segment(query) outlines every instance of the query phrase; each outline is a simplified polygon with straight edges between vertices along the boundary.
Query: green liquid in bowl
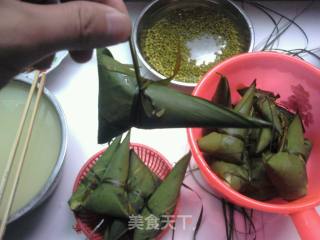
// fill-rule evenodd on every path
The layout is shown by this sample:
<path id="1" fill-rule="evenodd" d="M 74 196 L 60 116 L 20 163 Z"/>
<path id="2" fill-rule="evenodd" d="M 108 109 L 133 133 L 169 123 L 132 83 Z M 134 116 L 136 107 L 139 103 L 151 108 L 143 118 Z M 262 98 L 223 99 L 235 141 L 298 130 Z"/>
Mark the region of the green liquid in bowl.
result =
<path id="1" fill-rule="evenodd" d="M 54 106 L 47 97 L 43 95 L 40 102 L 39 109 L 35 122 L 28 150 L 26 156 L 25 161 L 10 215 L 14 214 L 28 205 L 40 192 L 48 181 L 53 171 L 58 160 L 62 142 L 62 130 L 60 120 L 57 112 Z M 0 179 L 2 178 L 5 166 L 8 160 L 10 151 L 13 144 L 24 107 L 30 87 L 28 84 L 16 81 L 11 81 L 7 86 L 0 90 Z M 18 160 L 21 154 L 22 146 L 24 142 L 31 115 L 31 110 L 29 112 L 22 136 L 21 143 L 18 148 L 15 160 L 13 165 L 12 172 L 16 169 Z M 12 185 L 13 174 L 11 174 L 9 180 L 5 193 L 3 202 L 6 202 L 8 197 L 8 190 Z M 30 107 L 33 109 L 33 105 L 35 100 L 35 95 Z M 3 208 L 3 204 L 1 204 L 0 214 L 2 214 Z"/>

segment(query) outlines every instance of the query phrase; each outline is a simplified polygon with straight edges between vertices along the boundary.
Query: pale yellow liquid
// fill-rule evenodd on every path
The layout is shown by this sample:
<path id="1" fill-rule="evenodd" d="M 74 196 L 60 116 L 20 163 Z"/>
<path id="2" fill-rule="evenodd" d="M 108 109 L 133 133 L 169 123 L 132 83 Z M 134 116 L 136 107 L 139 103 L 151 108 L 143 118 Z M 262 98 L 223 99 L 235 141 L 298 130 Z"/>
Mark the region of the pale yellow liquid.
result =
<path id="1" fill-rule="evenodd" d="M 33 131 L 22 172 L 14 202 L 11 211 L 11 215 L 26 206 L 41 190 L 47 182 L 52 172 L 57 161 L 61 145 L 61 127 L 58 115 L 54 107 L 44 94 L 40 103 L 38 114 L 35 121 Z M 0 179 L 2 177 L 17 130 L 21 116 L 27 97 L 30 85 L 15 81 L 11 81 L 7 86 L 0 90 Z M 6 189 L 3 202 L 0 205 L 0 213 L 3 211 L 4 203 L 8 197 L 8 189 L 11 188 L 12 178 L 12 174 L 9 179 L 9 183 Z M 16 156 L 12 170 L 16 170 L 16 163 L 19 158 L 23 144 L 20 144 Z M 31 114 L 29 114 L 24 129 L 21 141 L 23 143 Z M 32 103 L 31 110 L 33 105 Z"/>

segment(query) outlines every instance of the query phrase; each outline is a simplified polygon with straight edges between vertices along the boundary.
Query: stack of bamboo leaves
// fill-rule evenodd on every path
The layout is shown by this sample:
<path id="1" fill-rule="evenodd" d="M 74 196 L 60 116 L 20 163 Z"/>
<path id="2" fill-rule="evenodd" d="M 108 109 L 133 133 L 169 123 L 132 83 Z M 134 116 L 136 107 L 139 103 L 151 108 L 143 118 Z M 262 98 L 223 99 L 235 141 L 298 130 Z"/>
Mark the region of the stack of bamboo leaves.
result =
<path id="1" fill-rule="evenodd" d="M 148 168 L 134 151 L 130 148 L 129 144 L 130 134 L 129 133 L 121 143 L 121 136 L 117 137 L 89 171 L 76 190 L 69 201 L 70 208 L 77 214 L 84 212 L 88 212 L 103 216 L 104 220 L 105 231 L 104 238 L 112 240 L 121 239 L 132 239 L 136 240 L 151 239 L 158 235 L 163 227 L 169 224 L 167 221 L 172 221 L 167 217 L 173 214 L 175 209 L 180 190 L 190 158 L 190 154 L 188 154 L 181 159 L 163 181 Z M 139 226 L 129 226 L 130 217 L 136 217 L 141 221 Z M 147 227 L 149 217 L 152 217 L 158 227 L 154 228 Z"/>
<path id="2" fill-rule="evenodd" d="M 257 89 L 255 80 L 250 87 L 237 90 L 243 98 L 234 106 L 231 105 L 230 90 L 228 80 L 222 75 L 213 99 L 215 103 L 231 109 L 244 116 L 260 118 L 272 122 L 272 128 L 252 129 L 225 128 L 219 129 L 215 129 L 211 132 L 198 140 L 199 148 L 205 153 L 208 163 L 214 172 L 235 190 L 243 194 L 258 200 L 268 200 L 278 196 L 288 201 L 297 199 L 305 195 L 307 191 L 307 184 L 306 163 L 312 147 L 311 142 L 304 138 L 304 129 L 299 114 L 294 114 L 286 109 L 276 104 L 276 100 L 281 96 L 275 95 L 271 92 Z"/>

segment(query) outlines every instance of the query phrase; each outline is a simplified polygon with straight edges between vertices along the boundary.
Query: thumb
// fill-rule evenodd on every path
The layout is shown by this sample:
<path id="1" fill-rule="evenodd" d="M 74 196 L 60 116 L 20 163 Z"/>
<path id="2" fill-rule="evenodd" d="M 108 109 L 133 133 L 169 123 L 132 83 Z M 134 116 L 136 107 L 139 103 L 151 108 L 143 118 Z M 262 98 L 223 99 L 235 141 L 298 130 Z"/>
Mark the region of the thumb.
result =
<path id="1" fill-rule="evenodd" d="M 29 11 L 28 24 L 29 29 L 34 33 L 28 34 L 33 37 L 33 45 L 41 49 L 52 52 L 64 49 L 78 50 L 82 50 L 116 44 L 127 40 L 131 32 L 131 22 L 128 15 L 111 7 L 100 3 L 80 1 L 71 2 L 55 5 L 44 6 L 27 4 L 25 6 L 27 11 Z"/>

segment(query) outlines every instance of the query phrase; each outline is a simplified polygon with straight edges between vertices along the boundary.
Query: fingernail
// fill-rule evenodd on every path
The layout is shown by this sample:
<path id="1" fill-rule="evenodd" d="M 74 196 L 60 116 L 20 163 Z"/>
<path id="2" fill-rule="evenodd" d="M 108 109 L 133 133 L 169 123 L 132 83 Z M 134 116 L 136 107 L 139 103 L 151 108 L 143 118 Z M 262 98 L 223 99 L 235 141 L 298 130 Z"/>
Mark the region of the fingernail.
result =
<path id="1" fill-rule="evenodd" d="M 107 32 L 109 39 L 111 43 L 116 43 L 125 41 L 129 38 L 131 30 L 131 25 L 129 16 L 122 13 L 114 11 L 115 12 L 110 12 L 106 14 L 107 28 Z"/>

